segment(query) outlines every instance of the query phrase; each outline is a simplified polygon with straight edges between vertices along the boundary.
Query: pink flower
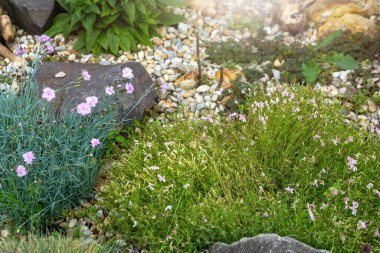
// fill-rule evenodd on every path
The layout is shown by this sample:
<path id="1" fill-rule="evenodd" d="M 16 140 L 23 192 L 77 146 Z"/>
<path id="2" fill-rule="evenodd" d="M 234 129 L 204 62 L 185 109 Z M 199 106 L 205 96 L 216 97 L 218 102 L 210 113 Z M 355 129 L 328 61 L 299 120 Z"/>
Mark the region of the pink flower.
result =
<path id="1" fill-rule="evenodd" d="M 98 102 L 98 98 L 95 96 L 91 96 L 86 98 L 86 103 L 88 103 L 91 107 L 95 107 L 96 106 Z"/>
<path id="2" fill-rule="evenodd" d="M 21 56 L 26 53 L 26 50 L 25 49 L 21 47 L 17 47 L 15 53 L 16 55 Z"/>
<path id="3" fill-rule="evenodd" d="M 282 92 L 282 96 L 285 97 L 289 95 L 287 90 L 285 90 Z"/>
<path id="4" fill-rule="evenodd" d="M 44 88 L 43 91 L 42 98 L 46 99 L 49 103 L 50 102 L 56 97 L 55 92 L 54 90 L 48 87 Z"/>
<path id="5" fill-rule="evenodd" d="M 85 81 L 90 81 L 91 77 L 91 76 L 88 72 L 87 70 L 82 70 L 82 76 Z"/>
<path id="6" fill-rule="evenodd" d="M 127 83 L 125 87 L 127 91 L 128 95 L 129 94 L 133 93 L 134 89 L 133 85 L 131 83 Z"/>
<path id="7" fill-rule="evenodd" d="M 16 168 L 16 172 L 19 177 L 24 177 L 27 173 L 26 168 L 23 166 L 21 165 Z"/>
<path id="8" fill-rule="evenodd" d="M 165 212 L 172 209 L 172 207 L 173 206 L 169 205 L 165 208 Z"/>
<path id="9" fill-rule="evenodd" d="M 91 105 L 90 105 L 87 103 L 80 103 L 77 107 L 77 113 L 81 114 L 83 116 L 87 115 L 91 113 Z"/>
<path id="10" fill-rule="evenodd" d="M 100 144 L 100 143 L 99 139 L 95 138 L 94 137 L 91 141 L 92 148 L 93 147 L 95 147 Z"/>
<path id="11" fill-rule="evenodd" d="M 352 136 L 349 136 L 347 140 L 347 142 L 353 142 L 353 140 L 354 140 Z"/>
<path id="12" fill-rule="evenodd" d="M 371 189 L 373 186 L 373 184 L 372 183 L 368 183 L 366 187 L 367 189 Z"/>
<path id="13" fill-rule="evenodd" d="M 290 193 L 293 193 L 294 189 L 293 191 L 293 188 L 290 188 L 289 186 L 284 189 Z"/>
<path id="14" fill-rule="evenodd" d="M 159 181 L 162 182 L 166 182 L 165 177 L 159 174 L 158 177 Z"/>
<path id="15" fill-rule="evenodd" d="M 243 122 L 246 122 L 247 121 L 244 115 L 243 114 L 239 114 L 239 120 Z"/>
<path id="16" fill-rule="evenodd" d="M 338 193 L 337 189 L 333 189 L 333 194 L 335 197 Z"/>
<path id="17" fill-rule="evenodd" d="M 113 95 L 115 92 L 113 87 L 111 86 L 109 86 L 105 88 L 105 91 L 107 95 Z"/>
<path id="18" fill-rule="evenodd" d="M 166 94 L 167 90 L 169 87 L 166 81 L 162 79 L 160 79 L 162 84 L 161 87 L 162 94 Z"/>
<path id="19" fill-rule="evenodd" d="M 263 215 L 265 217 L 269 217 L 268 213 L 266 212 L 264 212 Z"/>
<path id="20" fill-rule="evenodd" d="M 232 121 L 236 116 L 238 114 L 234 112 L 235 113 L 230 113 L 228 117 L 228 121 Z"/>
<path id="21" fill-rule="evenodd" d="M 349 156 L 348 155 L 347 159 L 349 163 L 349 167 L 355 172 L 357 169 L 355 165 L 357 162 L 355 159 Z"/>
<path id="22" fill-rule="evenodd" d="M 375 238 L 376 237 L 380 237 L 380 234 L 378 229 L 376 229 L 374 233 Z"/>
<path id="23" fill-rule="evenodd" d="M 213 120 L 211 115 L 210 113 L 207 117 L 207 121 L 210 121 L 208 122 L 213 123 Z"/>
<path id="24" fill-rule="evenodd" d="M 20 122 L 16 125 L 20 128 L 22 127 L 22 123 Z"/>
<path id="25" fill-rule="evenodd" d="M 134 75 L 132 69 L 128 67 L 125 67 L 122 71 L 122 76 L 125 78 L 130 79 L 130 80 L 134 78 Z"/>
<path id="26" fill-rule="evenodd" d="M 40 36 L 37 36 L 37 41 L 40 42 L 50 42 L 51 40 L 51 38 L 47 35 L 44 34 Z"/>
<path id="27" fill-rule="evenodd" d="M 32 164 L 32 163 L 35 158 L 34 153 L 32 151 L 28 151 L 30 152 L 27 152 L 23 154 L 23 158 L 27 165 L 28 163 L 28 165 Z"/>
<path id="28" fill-rule="evenodd" d="M 359 229 L 366 229 L 367 227 L 364 221 L 359 220 L 358 225 L 359 225 Z"/>
<path id="29" fill-rule="evenodd" d="M 52 54 L 54 51 L 54 47 L 53 46 L 49 44 L 50 45 L 46 45 L 46 50 L 48 54 Z"/>

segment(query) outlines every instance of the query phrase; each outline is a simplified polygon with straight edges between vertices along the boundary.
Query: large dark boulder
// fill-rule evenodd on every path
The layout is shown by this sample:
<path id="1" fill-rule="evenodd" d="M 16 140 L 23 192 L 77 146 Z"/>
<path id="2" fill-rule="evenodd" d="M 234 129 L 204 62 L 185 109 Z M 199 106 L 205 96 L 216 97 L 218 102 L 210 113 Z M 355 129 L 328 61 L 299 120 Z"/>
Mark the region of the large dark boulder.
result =
<path id="1" fill-rule="evenodd" d="M 49 26 L 51 22 L 53 14 L 53 10 L 55 5 L 55 0 L 0 0 L 0 6 L 3 6 L 8 13 L 16 24 L 26 31 L 31 34 L 42 34 Z"/>
<path id="2" fill-rule="evenodd" d="M 56 90 L 56 98 L 52 101 L 57 107 L 58 114 L 62 116 L 67 110 L 68 103 L 71 107 L 85 101 L 85 97 L 94 96 L 100 97 L 105 94 L 105 87 L 111 85 L 115 86 L 115 93 L 118 97 L 117 106 L 121 112 L 123 117 L 129 119 L 126 123 L 131 123 L 133 119 L 142 119 L 145 110 L 154 106 L 158 96 L 155 88 L 153 89 L 153 81 L 147 72 L 141 64 L 136 62 L 130 62 L 120 65 L 109 65 L 107 66 L 94 64 L 70 63 L 52 62 L 44 62 L 41 66 L 36 76 L 36 80 L 39 84 L 40 94 L 45 86 Z M 128 95 L 125 91 L 126 78 L 123 78 L 122 71 L 126 66 L 133 70 L 134 77 L 131 81 L 134 87 L 134 92 Z M 90 81 L 81 81 L 79 86 L 74 84 L 82 74 L 82 70 L 87 70 L 91 76 Z M 61 72 L 65 73 L 65 77 L 54 77 Z M 118 84 L 121 87 L 117 88 Z"/>
<path id="3" fill-rule="evenodd" d="M 229 245 L 230 244 L 218 243 L 214 244 L 208 252 L 211 253 L 328 253 L 328 251 L 322 250 L 317 250 L 310 247 L 303 243 L 296 240 L 292 238 L 286 237 L 281 237 L 275 234 L 264 234 L 249 238 L 244 238 L 239 241 Z"/>

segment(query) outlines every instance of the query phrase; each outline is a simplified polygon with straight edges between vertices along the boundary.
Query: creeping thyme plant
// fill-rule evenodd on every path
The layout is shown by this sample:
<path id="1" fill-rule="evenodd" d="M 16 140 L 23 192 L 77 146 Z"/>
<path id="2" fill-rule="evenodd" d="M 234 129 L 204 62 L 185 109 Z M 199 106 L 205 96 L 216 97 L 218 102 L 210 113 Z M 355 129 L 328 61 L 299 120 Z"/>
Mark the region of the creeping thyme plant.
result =
<path id="1" fill-rule="evenodd" d="M 272 86 L 266 89 L 259 85 L 247 95 L 247 104 L 240 106 L 240 110 L 224 116 L 209 115 L 202 120 L 185 120 L 174 117 L 174 121 L 162 123 L 155 121 L 141 128 L 131 140 L 129 148 L 108 172 L 109 180 L 100 193 L 100 204 L 108 210 L 109 215 L 105 222 L 107 229 L 135 245 L 153 252 L 202 252 L 218 241 L 229 243 L 262 233 L 275 233 L 296 238 L 314 247 L 339 252 L 359 252 L 365 244 L 371 245 L 374 251 L 380 250 L 380 226 L 379 213 L 380 207 L 379 160 L 380 150 L 378 138 L 345 122 L 338 104 L 325 99 L 307 87 Z"/>
<path id="2" fill-rule="evenodd" d="M 107 86 L 99 97 L 90 96 L 82 101 L 76 101 L 67 106 L 65 115 L 57 116 L 55 105 L 56 94 L 63 90 L 54 90 L 49 87 L 44 87 L 39 95 L 36 73 L 44 54 L 49 52 L 49 37 L 44 35 L 38 38 L 42 46 L 30 70 L 29 77 L 21 86 L 20 94 L 0 93 L 0 225 L 22 229 L 30 227 L 39 228 L 50 224 L 53 219 L 59 216 L 62 210 L 72 206 L 82 199 L 92 196 L 92 191 L 99 172 L 100 161 L 104 152 L 104 145 L 109 133 L 119 127 L 120 119 L 114 105 L 115 97 L 120 93 L 120 89 L 126 89 L 128 94 L 133 93 L 134 89 L 131 81 L 133 74 L 131 70 L 127 68 L 123 70 L 123 75 L 128 81 L 125 88 Z M 67 89 L 74 85 L 78 85 L 91 79 L 91 73 L 84 69 L 76 84 L 68 84 Z"/>

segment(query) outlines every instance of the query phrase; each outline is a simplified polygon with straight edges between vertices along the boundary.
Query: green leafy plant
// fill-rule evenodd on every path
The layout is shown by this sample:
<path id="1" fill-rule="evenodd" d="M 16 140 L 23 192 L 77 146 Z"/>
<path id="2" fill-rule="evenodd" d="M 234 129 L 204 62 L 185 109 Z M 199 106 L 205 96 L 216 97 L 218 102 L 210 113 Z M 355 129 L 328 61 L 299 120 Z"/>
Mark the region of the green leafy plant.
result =
<path id="1" fill-rule="evenodd" d="M 370 244 L 375 252 L 379 250 L 380 240 L 374 234 L 380 225 L 378 217 L 378 195 L 375 191 L 380 189 L 378 170 L 379 145 L 377 137 L 366 132 L 357 130 L 353 124 L 345 124 L 338 101 L 331 103 L 309 87 L 282 88 L 272 87 L 270 94 L 260 85 L 247 94 L 248 103 L 235 113 L 224 117 L 212 116 L 212 121 L 175 119 L 163 123 L 157 120 L 141 128 L 141 132 L 132 139 L 133 143 L 118 161 L 108 171 L 109 180 L 99 193 L 99 204 L 108 211 L 107 231 L 112 231 L 132 245 L 154 252 L 203 252 L 216 242 L 229 243 L 261 233 L 274 233 L 289 235 L 314 247 L 339 252 L 359 252 L 365 244 Z M 351 208 L 354 201 L 360 203 L 355 216 L 352 209 L 345 206 L 345 200 Z M 366 223 L 366 230 L 359 227 L 360 222 Z"/>
<path id="2" fill-rule="evenodd" d="M 319 65 L 313 61 L 310 61 L 305 64 L 304 62 L 302 65 L 302 73 L 305 79 L 308 84 L 313 84 L 318 78 L 320 74 L 320 70 L 321 72 Z"/>
<path id="3" fill-rule="evenodd" d="M 58 0 L 57 2 L 63 7 L 66 12 L 58 15 L 54 18 L 53 24 L 46 33 L 51 36 L 61 32 L 66 38 L 70 34 L 77 34 L 77 38 L 73 48 L 78 51 L 87 53 L 91 52 L 97 55 L 103 52 L 109 52 L 115 55 L 119 55 L 119 50 L 129 51 L 135 49 L 138 43 L 145 45 L 152 46 L 150 39 L 153 36 L 158 36 L 157 29 L 157 25 L 173 25 L 183 20 L 182 16 L 171 13 L 166 6 L 182 6 L 186 5 L 186 0 L 149 0 L 145 1 L 137 0 L 106 0 L 102 1 L 98 0 Z"/>
<path id="4" fill-rule="evenodd" d="M 341 69 L 346 70 L 354 70 L 358 68 L 359 66 L 353 57 L 340 53 L 334 52 L 326 58 L 326 62 L 328 62 L 337 66 Z"/>
<path id="5" fill-rule="evenodd" d="M 368 99 L 367 92 L 365 91 L 361 91 L 353 98 L 352 102 L 353 104 L 353 108 L 356 113 L 362 113 L 366 111 L 363 111 L 363 105 L 367 103 L 369 98 Z"/>

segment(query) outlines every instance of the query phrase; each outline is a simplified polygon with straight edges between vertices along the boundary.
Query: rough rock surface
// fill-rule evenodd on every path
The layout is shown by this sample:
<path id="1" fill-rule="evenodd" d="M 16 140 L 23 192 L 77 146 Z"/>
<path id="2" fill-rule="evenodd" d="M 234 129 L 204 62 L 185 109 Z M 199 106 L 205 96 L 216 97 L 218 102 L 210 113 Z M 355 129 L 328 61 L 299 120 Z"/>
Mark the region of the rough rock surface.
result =
<path id="1" fill-rule="evenodd" d="M 40 86 L 40 91 L 45 87 L 49 87 L 56 90 L 56 97 L 54 100 L 59 108 L 60 115 L 65 112 L 66 105 L 70 103 L 76 104 L 83 101 L 89 96 L 100 96 L 105 93 L 105 87 L 109 85 L 114 85 L 117 93 L 122 94 L 117 102 L 127 119 L 142 119 L 145 109 L 154 106 L 157 95 L 156 90 L 151 91 L 138 103 L 139 100 L 147 90 L 151 90 L 153 83 L 152 79 L 140 63 L 130 62 L 120 65 L 112 65 L 106 66 L 95 64 L 67 63 L 47 62 L 42 64 L 37 74 L 36 79 Z M 125 92 L 120 93 L 116 90 L 125 90 L 126 79 L 122 77 L 122 69 L 129 66 L 133 71 L 134 77 L 131 81 L 134 87 L 132 95 Z M 75 84 L 68 85 L 69 83 L 74 82 L 80 77 L 83 69 L 87 70 L 91 76 L 91 81 L 83 81 L 79 87 L 73 87 Z M 58 78 L 54 76 L 61 71 L 67 74 L 63 77 Z M 129 124 L 131 121 L 127 121 Z"/>
<path id="2" fill-rule="evenodd" d="M 31 34 L 39 34 L 43 33 L 50 24 L 52 17 L 55 1 L 53 0 L 0 0 L 0 6 L 3 6 L 7 11 L 15 22 L 19 26 Z"/>
<path id="3" fill-rule="evenodd" d="M 337 30 L 351 30 L 352 33 L 356 33 L 360 32 L 367 35 L 374 35 L 376 28 L 375 23 L 369 19 L 364 17 L 357 14 L 349 14 L 349 13 L 337 18 L 332 17 L 327 20 L 323 25 L 318 28 L 318 37 L 322 38 L 333 32 Z"/>
<path id="4" fill-rule="evenodd" d="M 222 243 L 216 243 L 210 248 L 209 253 L 288 253 L 328 253 L 328 251 L 322 250 L 317 250 L 310 247 L 294 239 L 287 237 L 281 237 L 275 234 L 264 234 L 249 238 L 244 238 L 241 240 L 230 245 Z"/>
<path id="5" fill-rule="evenodd" d="M 326 21 L 329 17 L 333 17 L 338 18 L 348 13 L 360 15 L 364 17 L 369 17 L 379 12 L 380 10 L 380 4 L 378 0 L 349 0 L 351 1 L 343 0 L 317 0 L 311 7 L 307 9 L 307 11 L 312 21 L 317 22 L 322 22 Z"/>

